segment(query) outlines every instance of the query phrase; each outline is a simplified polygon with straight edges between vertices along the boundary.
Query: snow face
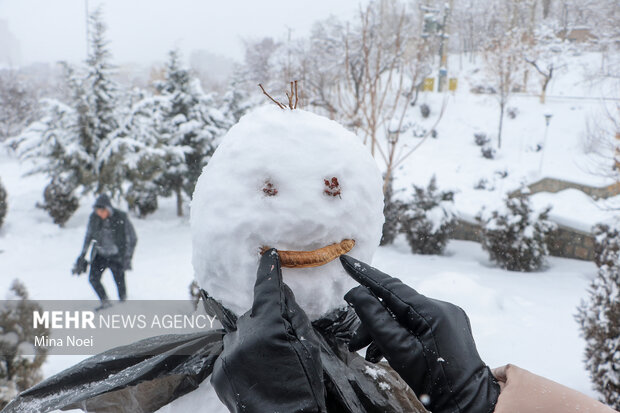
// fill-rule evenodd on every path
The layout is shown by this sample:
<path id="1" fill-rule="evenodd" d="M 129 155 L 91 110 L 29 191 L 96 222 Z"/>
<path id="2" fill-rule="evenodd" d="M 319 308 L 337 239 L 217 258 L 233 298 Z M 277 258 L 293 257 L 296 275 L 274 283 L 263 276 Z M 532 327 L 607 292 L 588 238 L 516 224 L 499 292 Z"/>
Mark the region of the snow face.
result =
<path id="1" fill-rule="evenodd" d="M 191 219 L 194 273 L 199 285 L 240 315 L 251 307 L 260 248 L 266 246 L 284 250 L 309 251 L 348 239 L 353 239 L 357 242 L 349 255 L 369 263 L 380 241 L 383 218 L 382 178 L 374 160 L 356 136 L 335 122 L 302 110 L 282 110 L 274 106 L 263 106 L 246 115 L 226 135 L 197 182 L 191 207 Z M 312 319 L 343 304 L 343 294 L 357 284 L 347 276 L 338 259 L 320 267 L 299 269 L 283 269 L 284 281 L 292 288 L 298 302 Z"/>

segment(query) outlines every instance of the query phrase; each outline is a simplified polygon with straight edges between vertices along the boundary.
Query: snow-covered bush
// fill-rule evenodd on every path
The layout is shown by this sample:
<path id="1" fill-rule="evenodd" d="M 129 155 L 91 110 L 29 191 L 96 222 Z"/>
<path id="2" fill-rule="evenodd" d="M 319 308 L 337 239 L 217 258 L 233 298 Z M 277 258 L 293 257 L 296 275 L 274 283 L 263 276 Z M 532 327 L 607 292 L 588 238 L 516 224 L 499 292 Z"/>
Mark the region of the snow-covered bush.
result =
<path id="1" fill-rule="evenodd" d="M 494 148 L 487 144 L 488 145 L 483 146 L 481 149 L 482 156 L 486 159 L 494 159 L 496 154 L 496 152 Z"/>
<path id="2" fill-rule="evenodd" d="M 425 128 L 421 125 L 416 123 L 412 125 L 412 135 L 417 138 L 421 138 L 426 136 L 427 134 L 427 129 Z"/>
<path id="3" fill-rule="evenodd" d="M 520 192 L 517 196 L 506 199 L 505 208 L 499 211 L 493 211 L 490 216 L 484 216 L 484 211 L 475 218 L 481 223 L 483 236 L 482 247 L 489 252 L 491 260 L 495 261 L 500 267 L 513 271 L 534 271 L 541 268 L 548 253 L 548 243 L 552 234 L 556 227 L 555 223 L 548 220 L 550 207 L 537 214 L 531 209 L 528 195 Z"/>
<path id="4" fill-rule="evenodd" d="M 430 107 L 426 104 L 422 104 L 420 107 L 420 112 L 423 118 L 427 118 L 429 117 L 431 112 Z"/>
<path id="5" fill-rule="evenodd" d="M 474 185 L 474 189 L 479 190 L 488 190 L 490 191 L 495 189 L 492 183 L 490 182 L 485 178 L 482 178 Z"/>
<path id="6" fill-rule="evenodd" d="M 140 218 L 143 218 L 157 210 L 158 206 L 158 197 L 157 188 L 153 185 L 148 185 L 140 186 L 132 185 L 125 195 L 126 200 L 130 209 L 137 210 Z"/>
<path id="7" fill-rule="evenodd" d="M 438 254 L 442 253 L 447 243 L 449 236 L 453 229 L 456 217 L 453 211 L 453 191 L 438 191 L 436 179 L 433 175 L 427 188 L 414 186 L 414 193 L 412 199 L 404 204 L 404 209 L 400 224 L 400 229 L 406 236 L 413 253 L 428 254 Z"/>
<path id="8" fill-rule="evenodd" d="M 618 265 L 618 261 L 620 254 L 620 229 L 604 224 L 597 224 L 593 229 L 593 234 L 596 240 L 594 250 L 595 262 L 599 268 L 605 265 L 611 266 Z"/>
<path id="9" fill-rule="evenodd" d="M 518 108 L 514 107 L 508 107 L 506 110 L 507 116 L 511 119 L 516 119 L 517 115 L 518 117 L 519 112 Z"/>
<path id="10" fill-rule="evenodd" d="M 7 212 L 8 206 L 7 198 L 7 194 L 6 190 L 2 184 L 1 179 L 0 181 L 0 229 L 2 226 Z"/>
<path id="11" fill-rule="evenodd" d="M 46 210 L 55 223 L 62 227 L 63 227 L 79 206 L 79 201 L 73 192 L 73 188 L 65 181 L 59 178 L 55 178 L 44 188 L 44 204 L 37 203 L 37 207 Z"/>
<path id="12" fill-rule="evenodd" d="M 505 179 L 508 175 L 508 171 L 505 169 L 501 170 L 497 170 L 493 173 L 501 179 Z"/>
<path id="13" fill-rule="evenodd" d="M 27 290 L 21 282 L 14 280 L 11 286 L 10 299 L 2 302 L 0 309 L 0 352 L 1 356 L 0 361 L 0 409 L 4 408 L 18 393 L 29 388 L 42 379 L 42 375 L 40 369 L 46 358 L 46 350 L 41 347 L 34 347 L 34 336 L 49 335 L 49 331 L 41 326 L 33 328 L 32 317 L 33 311 L 42 311 L 41 307 L 33 301 L 29 301 Z"/>
<path id="14" fill-rule="evenodd" d="M 474 134 L 474 140 L 477 146 L 481 146 L 482 147 L 489 143 L 491 139 L 487 137 L 486 133 L 482 132 L 479 132 Z"/>
<path id="15" fill-rule="evenodd" d="M 605 225 L 597 225 L 595 229 L 596 241 L 596 261 L 599 266 L 598 274 L 590 286 L 588 300 L 581 303 L 576 317 L 581 327 L 582 335 L 586 340 L 585 359 L 586 367 L 589 372 L 595 388 L 602 396 L 601 400 L 616 410 L 620 409 L 620 234 L 618 230 Z"/>

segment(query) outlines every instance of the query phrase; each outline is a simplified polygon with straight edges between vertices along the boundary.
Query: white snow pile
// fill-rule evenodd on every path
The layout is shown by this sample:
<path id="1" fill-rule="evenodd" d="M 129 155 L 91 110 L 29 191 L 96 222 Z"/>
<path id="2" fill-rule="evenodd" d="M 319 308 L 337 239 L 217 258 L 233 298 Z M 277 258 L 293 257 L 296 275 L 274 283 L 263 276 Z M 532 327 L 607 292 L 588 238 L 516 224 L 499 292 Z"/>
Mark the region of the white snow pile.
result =
<path id="1" fill-rule="evenodd" d="M 261 247 L 268 246 L 282 250 L 309 251 L 348 239 L 354 239 L 356 244 L 349 255 L 369 263 L 380 241 L 383 219 L 382 178 L 374 160 L 356 136 L 334 121 L 302 110 L 282 110 L 274 106 L 263 106 L 246 115 L 227 133 L 197 182 L 191 207 L 191 219 L 194 272 L 199 285 L 235 312 L 243 313 L 251 307 L 256 273 Z M 337 259 L 321 267 L 298 269 L 283 269 L 284 281 L 290 286 L 302 308 L 313 318 L 343 304 L 343 294 L 356 284 L 347 276 Z"/>

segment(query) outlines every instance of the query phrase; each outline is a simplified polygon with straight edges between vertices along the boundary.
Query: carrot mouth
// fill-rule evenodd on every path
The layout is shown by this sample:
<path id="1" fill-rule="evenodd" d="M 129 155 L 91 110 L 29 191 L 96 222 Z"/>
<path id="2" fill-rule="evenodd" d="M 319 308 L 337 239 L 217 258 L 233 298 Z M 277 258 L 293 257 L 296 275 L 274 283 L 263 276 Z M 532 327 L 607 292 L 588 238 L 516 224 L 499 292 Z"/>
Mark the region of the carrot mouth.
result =
<path id="1" fill-rule="evenodd" d="M 332 244 L 312 251 L 297 251 L 277 250 L 281 262 L 281 266 L 287 268 L 308 268 L 321 266 L 330 262 L 342 255 L 348 253 L 355 245 L 355 240 L 349 239 L 345 239 L 340 242 Z M 272 247 L 265 246 L 261 248 L 261 254 L 263 254 Z"/>

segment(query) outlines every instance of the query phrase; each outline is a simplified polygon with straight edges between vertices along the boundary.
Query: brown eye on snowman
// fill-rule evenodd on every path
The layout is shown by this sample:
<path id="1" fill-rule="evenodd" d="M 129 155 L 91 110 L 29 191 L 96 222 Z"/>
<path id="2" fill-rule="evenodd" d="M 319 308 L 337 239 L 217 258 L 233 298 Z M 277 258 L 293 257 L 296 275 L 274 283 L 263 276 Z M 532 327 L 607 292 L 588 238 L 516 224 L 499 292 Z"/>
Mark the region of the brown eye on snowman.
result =
<path id="1" fill-rule="evenodd" d="M 269 180 L 266 180 L 263 186 L 262 190 L 265 196 L 274 196 L 278 194 L 278 190 L 274 184 Z"/>
<path id="2" fill-rule="evenodd" d="M 330 179 L 324 179 L 324 183 L 325 187 L 323 193 L 326 195 L 333 197 L 337 197 L 341 198 L 341 189 L 340 184 L 337 178 L 338 177 L 333 177 Z"/>

